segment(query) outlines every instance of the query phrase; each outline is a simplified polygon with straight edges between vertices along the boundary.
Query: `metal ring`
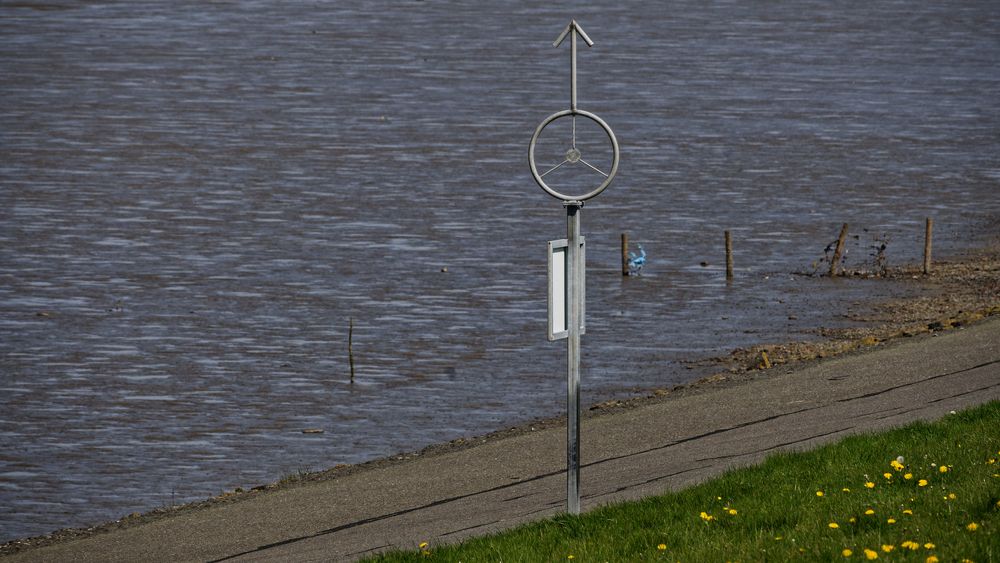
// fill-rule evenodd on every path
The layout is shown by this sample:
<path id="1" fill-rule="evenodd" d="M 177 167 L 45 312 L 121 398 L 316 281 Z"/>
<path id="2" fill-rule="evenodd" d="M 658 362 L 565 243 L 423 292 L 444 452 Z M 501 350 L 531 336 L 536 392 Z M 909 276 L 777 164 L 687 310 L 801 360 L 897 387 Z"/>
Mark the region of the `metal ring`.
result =
<path id="1" fill-rule="evenodd" d="M 570 109 L 554 113 L 541 122 L 535 131 L 530 141 L 528 159 L 532 176 L 541 188 L 552 196 L 565 201 L 576 201 L 583 202 L 598 195 L 607 188 L 616 174 L 619 162 L 620 152 L 617 140 L 613 132 L 607 124 L 595 114 L 581 110 Z M 613 150 L 613 157 L 611 169 L 603 183 L 592 191 L 579 196 L 572 196 L 563 194 L 553 189 L 546 184 L 537 170 L 534 153 L 536 143 L 543 129 L 557 119 L 569 115 L 579 115 L 587 118 L 598 124 L 608 136 L 612 144 Z"/>

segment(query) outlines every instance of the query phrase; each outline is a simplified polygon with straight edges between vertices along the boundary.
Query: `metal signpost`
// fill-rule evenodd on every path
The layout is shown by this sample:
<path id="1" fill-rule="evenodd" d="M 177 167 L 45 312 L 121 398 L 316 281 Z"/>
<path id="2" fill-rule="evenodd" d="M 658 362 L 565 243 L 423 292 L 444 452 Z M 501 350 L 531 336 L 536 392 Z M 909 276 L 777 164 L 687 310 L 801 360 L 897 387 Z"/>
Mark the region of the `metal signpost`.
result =
<path id="1" fill-rule="evenodd" d="M 567 212 L 567 239 L 549 242 L 549 313 L 548 340 L 567 339 L 567 509 L 570 514 L 580 514 L 580 396 L 580 337 L 584 330 L 585 242 L 580 233 L 581 210 L 585 202 L 601 193 L 610 184 L 617 172 L 620 153 L 616 137 L 608 125 L 596 115 L 577 108 L 576 76 L 577 72 L 577 40 L 578 36 L 590 47 L 594 43 L 573 19 L 552 45 L 558 48 L 566 38 L 570 36 L 570 108 L 555 113 L 544 119 L 536 129 L 529 144 L 528 159 L 533 178 L 544 191 L 563 202 Z M 535 153 L 536 145 L 543 130 L 557 120 L 568 116 L 572 121 L 572 138 L 562 161 L 540 173 L 536 163 Z M 610 171 L 606 172 L 586 160 L 577 145 L 576 132 L 577 116 L 597 123 L 610 140 L 612 155 Z M 549 186 L 544 177 L 564 166 L 573 166 L 581 164 L 590 169 L 600 181 L 599 185 L 579 195 L 566 195 Z"/>

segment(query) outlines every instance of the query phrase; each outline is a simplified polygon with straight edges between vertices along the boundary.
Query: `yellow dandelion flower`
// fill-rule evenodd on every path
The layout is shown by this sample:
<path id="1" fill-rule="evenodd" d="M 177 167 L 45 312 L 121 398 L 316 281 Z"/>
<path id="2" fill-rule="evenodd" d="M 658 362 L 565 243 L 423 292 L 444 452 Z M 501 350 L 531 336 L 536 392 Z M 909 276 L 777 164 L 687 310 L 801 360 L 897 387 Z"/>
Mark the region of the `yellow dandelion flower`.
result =
<path id="1" fill-rule="evenodd" d="M 421 542 L 418 547 L 422 550 L 427 548 L 429 544 L 427 543 L 429 542 Z"/>
<path id="2" fill-rule="evenodd" d="M 923 547 L 926 549 L 933 549 L 937 546 L 936 545 L 930 542 L 926 542 Z"/>
<path id="3" fill-rule="evenodd" d="M 895 548 L 895 546 L 890 544 L 882 544 L 881 548 L 883 552 L 888 553 L 892 552 Z"/>
<path id="4" fill-rule="evenodd" d="M 949 492 L 948 497 L 950 500 L 955 500 L 957 497 L 955 493 L 950 493 Z"/>
<path id="5" fill-rule="evenodd" d="M 846 548 L 842 550 L 842 553 L 843 557 L 851 557 L 853 554 L 852 550 Z"/>
<path id="6" fill-rule="evenodd" d="M 867 488 L 871 489 L 875 487 L 875 484 L 876 483 L 868 481 L 870 482 L 865 482 L 864 486 Z"/>
<path id="7" fill-rule="evenodd" d="M 731 508 L 729 509 L 728 510 L 728 514 L 734 516 L 738 514 L 738 511 L 735 509 Z"/>
<path id="8" fill-rule="evenodd" d="M 945 473 L 949 471 L 949 470 L 948 466 L 943 465 L 939 467 L 939 472 L 941 473 Z"/>
<path id="9" fill-rule="evenodd" d="M 896 523 L 896 519 L 892 518 L 888 518 L 887 521 L 887 523 L 891 525 Z"/>
<path id="10" fill-rule="evenodd" d="M 842 492 L 849 493 L 850 493 L 850 489 L 848 488 L 844 488 L 843 487 Z"/>
<path id="11" fill-rule="evenodd" d="M 995 464 L 997 460 L 995 459 L 997 458 L 990 458 L 987 463 L 990 464 Z"/>
<path id="12" fill-rule="evenodd" d="M 913 541 L 909 540 L 901 542 L 901 547 L 912 550 L 918 550 L 920 546 L 919 544 Z"/>
<path id="13" fill-rule="evenodd" d="M 839 524 L 835 522 L 830 522 L 828 525 L 829 528 L 833 529 L 837 529 L 839 528 Z"/>
<path id="14" fill-rule="evenodd" d="M 929 482 L 925 479 L 920 479 L 918 482 L 918 486 L 923 487 L 927 485 L 928 483 Z"/>
<path id="15" fill-rule="evenodd" d="M 856 522 L 856 518 L 855 517 L 852 517 L 848 519 L 850 523 L 854 523 Z"/>
<path id="16" fill-rule="evenodd" d="M 576 558 L 575 557 L 573 554 L 569 554 L 567 557 L 568 560 L 572 560 Z"/>
<path id="17" fill-rule="evenodd" d="M 779 541 L 783 540 L 783 536 L 775 536 L 774 539 L 775 541 Z"/>
<path id="18" fill-rule="evenodd" d="M 910 480 L 913 478 L 913 474 L 911 473 L 908 473 L 904 474 L 904 479 L 909 480 Z"/>
<path id="19" fill-rule="evenodd" d="M 710 521 L 714 520 L 715 518 L 714 516 L 710 515 L 706 512 L 702 511 L 700 514 L 700 518 L 707 522 Z"/>
<path id="20" fill-rule="evenodd" d="M 883 477 L 886 479 L 890 479 L 892 478 L 892 474 L 888 472 L 887 472 L 883 474 Z"/>
<path id="21" fill-rule="evenodd" d="M 658 545 L 657 548 L 660 551 L 665 551 L 667 548 L 668 547 L 664 544 L 662 543 Z"/>
<path id="22" fill-rule="evenodd" d="M 913 513 L 914 512 L 910 509 L 905 509 L 901 512 L 904 514 L 908 515 L 912 515 Z"/>
<path id="23" fill-rule="evenodd" d="M 926 563 L 939 563 L 939 560 L 936 556 L 932 555 L 925 560 Z"/>
<path id="24" fill-rule="evenodd" d="M 824 496 L 824 492 L 820 490 L 819 491 L 815 491 L 817 492 L 815 493 L 817 497 L 822 497 Z"/>
<path id="25" fill-rule="evenodd" d="M 891 467 L 897 471 L 903 470 L 904 466 L 897 460 L 892 460 L 890 463 Z"/>
<path id="26" fill-rule="evenodd" d="M 869 549 L 865 548 L 867 549 L 864 549 L 864 553 L 867 559 L 869 560 L 873 560 L 878 558 L 878 554 L 876 551 Z"/>
<path id="27" fill-rule="evenodd" d="M 875 513 L 873 509 L 870 508 L 865 511 L 866 516 L 867 515 L 874 515 Z"/>
<path id="28" fill-rule="evenodd" d="M 972 531 L 976 531 L 979 527 L 977 523 L 973 522 L 971 523 L 970 523 L 966 526 L 967 530 Z"/>

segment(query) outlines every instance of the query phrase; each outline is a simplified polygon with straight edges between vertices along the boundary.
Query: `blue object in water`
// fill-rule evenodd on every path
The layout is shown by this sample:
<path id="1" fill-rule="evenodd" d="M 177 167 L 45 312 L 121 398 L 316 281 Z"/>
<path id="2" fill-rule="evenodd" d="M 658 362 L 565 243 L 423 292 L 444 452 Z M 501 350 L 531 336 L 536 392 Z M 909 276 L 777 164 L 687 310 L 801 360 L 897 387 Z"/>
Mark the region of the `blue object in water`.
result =
<path id="1" fill-rule="evenodd" d="M 640 254 L 638 255 L 630 251 L 629 254 L 628 266 L 630 275 L 639 275 L 646 262 L 646 253 L 640 243 L 638 247 Z"/>

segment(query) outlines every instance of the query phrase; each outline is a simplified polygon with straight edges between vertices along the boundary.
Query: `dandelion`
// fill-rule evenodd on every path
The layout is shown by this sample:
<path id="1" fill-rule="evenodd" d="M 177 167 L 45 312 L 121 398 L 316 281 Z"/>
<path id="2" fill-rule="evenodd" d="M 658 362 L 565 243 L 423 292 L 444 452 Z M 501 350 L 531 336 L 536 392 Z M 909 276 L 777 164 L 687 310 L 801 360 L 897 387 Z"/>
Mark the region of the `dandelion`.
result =
<path id="1" fill-rule="evenodd" d="M 421 542 L 418 547 L 422 550 L 426 549 L 428 546 L 429 545 L 428 542 Z"/>
<path id="2" fill-rule="evenodd" d="M 973 522 L 971 523 L 970 523 L 966 526 L 967 530 L 975 532 L 979 527 L 977 523 Z"/>
<path id="3" fill-rule="evenodd" d="M 949 470 L 948 466 L 943 465 L 939 467 L 939 472 L 941 473 L 945 473 L 949 471 Z"/>
<path id="4" fill-rule="evenodd" d="M 659 551 L 665 551 L 667 548 L 666 544 L 661 543 L 661 544 L 658 545 L 657 548 Z"/>
<path id="5" fill-rule="evenodd" d="M 930 550 L 930 549 L 934 549 L 936 546 L 936 545 L 930 542 L 928 542 L 924 544 L 924 548 Z"/>
<path id="6" fill-rule="evenodd" d="M 874 515 L 875 513 L 873 509 L 870 508 L 865 511 L 866 516 L 867 515 Z"/>
<path id="7" fill-rule="evenodd" d="M 864 486 L 867 488 L 871 489 L 875 487 L 875 484 L 876 483 L 868 481 L 870 482 L 865 482 Z"/>
<path id="8" fill-rule="evenodd" d="M 904 467 L 901 462 L 897 460 L 892 460 L 894 461 L 890 462 L 891 467 L 897 471 L 901 471 Z"/>
<path id="9" fill-rule="evenodd" d="M 895 546 L 890 544 L 882 544 L 881 548 L 883 552 L 888 553 L 892 552 L 895 548 Z"/>
<path id="10" fill-rule="evenodd" d="M 842 553 L 843 557 L 851 557 L 853 554 L 852 550 L 846 548 L 842 550 Z"/>
<path id="11" fill-rule="evenodd" d="M 948 499 L 953 500 L 955 500 L 957 497 L 955 493 L 949 493 L 948 495 Z"/>
<path id="12" fill-rule="evenodd" d="M 856 518 L 855 517 L 852 517 L 848 519 L 850 523 L 854 523 L 856 522 Z"/>
<path id="13" fill-rule="evenodd" d="M 896 523 L 896 519 L 892 518 L 888 518 L 887 521 L 887 523 L 891 525 Z"/>
<path id="14" fill-rule="evenodd" d="M 851 492 L 849 488 L 844 488 L 843 487 L 842 492 L 846 493 L 850 493 Z"/>
<path id="15" fill-rule="evenodd" d="M 901 512 L 904 514 L 908 515 L 912 515 L 913 513 L 914 512 L 910 509 L 905 509 Z"/>
<path id="16" fill-rule="evenodd" d="M 901 543 L 901 547 L 906 549 L 913 550 L 919 550 L 920 545 L 914 541 L 908 540 Z"/>
<path id="17" fill-rule="evenodd" d="M 869 549 L 865 548 L 867 549 L 864 549 L 864 553 L 867 559 L 870 560 L 874 560 L 878 558 L 878 554 L 876 551 Z"/>
<path id="18" fill-rule="evenodd" d="M 736 509 L 730 508 L 727 511 L 729 515 L 734 516 L 738 514 L 738 512 Z"/>
<path id="19" fill-rule="evenodd" d="M 824 496 L 824 492 L 820 490 L 819 490 L 815 493 L 817 497 L 822 497 Z"/>
<path id="20" fill-rule="evenodd" d="M 700 514 L 700 518 L 707 522 L 711 521 L 715 519 L 715 517 L 711 515 L 704 511 L 703 510 Z"/>
<path id="21" fill-rule="evenodd" d="M 888 472 L 887 472 L 883 474 L 883 477 L 888 480 L 892 478 L 892 474 Z"/>
<path id="22" fill-rule="evenodd" d="M 576 558 L 575 557 L 573 554 L 569 554 L 567 557 L 568 560 L 572 560 Z"/>
<path id="23" fill-rule="evenodd" d="M 911 473 L 908 473 L 904 474 L 904 479 L 906 480 L 910 480 L 913 478 L 913 474 Z"/>
<path id="24" fill-rule="evenodd" d="M 837 529 L 839 528 L 839 524 L 835 522 L 830 522 L 828 525 L 829 528 L 833 529 Z"/>
<path id="25" fill-rule="evenodd" d="M 937 563 L 940 561 L 939 560 L 936 556 L 932 555 L 928 557 L 927 556 L 926 563 Z"/>
<path id="26" fill-rule="evenodd" d="M 928 483 L 929 482 L 925 479 L 920 479 L 917 484 L 918 484 L 919 487 L 925 487 Z"/>

